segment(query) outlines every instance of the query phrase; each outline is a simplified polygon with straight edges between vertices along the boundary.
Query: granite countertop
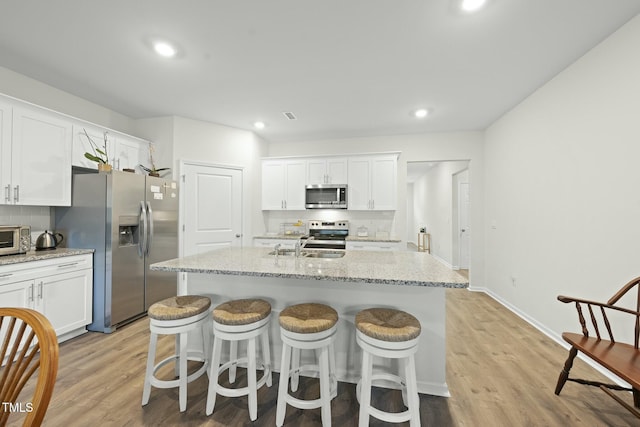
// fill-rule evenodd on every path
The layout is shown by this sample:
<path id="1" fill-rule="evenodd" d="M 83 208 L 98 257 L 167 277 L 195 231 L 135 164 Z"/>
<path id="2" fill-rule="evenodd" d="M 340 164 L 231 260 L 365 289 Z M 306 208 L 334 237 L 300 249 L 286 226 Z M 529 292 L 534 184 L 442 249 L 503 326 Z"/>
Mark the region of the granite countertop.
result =
<path id="1" fill-rule="evenodd" d="M 429 254 L 421 252 L 397 251 L 387 252 L 348 250 L 343 258 L 321 259 L 279 255 L 277 261 L 273 255 L 268 255 L 270 248 L 246 247 L 243 248 L 228 248 L 152 264 L 150 270 L 251 276 L 356 282 L 396 285 L 459 288 L 468 288 L 468 280 L 446 267 Z"/>
<path id="2" fill-rule="evenodd" d="M 77 255 L 90 254 L 94 252 L 94 249 L 80 249 L 58 248 L 53 250 L 35 251 L 30 251 L 24 254 L 5 256 L 0 256 L 0 266 L 43 260 L 55 258 L 72 256 Z"/>
<path id="3" fill-rule="evenodd" d="M 391 237 L 387 238 L 381 238 L 373 236 L 362 237 L 354 236 L 347 236 L 346 241 L 367 242 L 393 242 L 398 243 L 402 240 Z M 288 234 L 290 235 L 282 234 L 277 234 L 275 235 L 262 235 L 254 236 L 254 239 L 288 239 L 295 240 L 299 239 L 303 235 Z"/>

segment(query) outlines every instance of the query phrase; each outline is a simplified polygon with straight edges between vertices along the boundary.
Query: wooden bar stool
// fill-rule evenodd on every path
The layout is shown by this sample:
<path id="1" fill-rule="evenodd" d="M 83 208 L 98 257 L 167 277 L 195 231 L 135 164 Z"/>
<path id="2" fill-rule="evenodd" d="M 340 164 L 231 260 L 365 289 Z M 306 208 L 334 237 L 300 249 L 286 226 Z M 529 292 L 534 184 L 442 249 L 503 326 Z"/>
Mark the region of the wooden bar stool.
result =
<path id="1" fill-rule="evenodd" d="M 284 422 L 287 404 L 300 409 L 308 409 L 321 408 L 322 426 L 327 427 L 331 425 L 331 400 L 337 395 L 337 382 L 335 374 L 335 355 L 333 345 L 336 336 L 338 315 L 334 309 L 324 304 L 310 303 L 304 303 L 285 308 L 280 314 L 279 319 L 283 347 L 276 415 L 276 426 L 281 427 Z M 298 387 L 299 372 L 318 372 L 320 384 L 320 398 L 313 400 L 304 400 L 296 398 L 288 393 L 289 378 L 291 378 L 291 389 L 295 392 Z M 299 366 L 300 350 L 315 350 L 319 364 Z"/>
<path id="2" fill-rule="evenodd" d="M 369 425 L 369 415 L 383 421 L 396 423 L 408 421 L 412 427 L 420 427 L 419 400 L 416 376 L 414 356 L 417 350 L 421 326 L 418 320 L 410 314 L 400 310 L 384 308 L 371 308 L 360 311 L 355 317 L 356 329 L 356 340 L 363 352 L 362 377 L 357 386 L 356 393 L 360 403 L 359 422 L 359 427 L 365 427 Z M 391 413 L 380 410 L 371 406 L 371 391 L 372 383 L 377 380 L 385 380 L 400 384 L 403 395 L 403 400 L 408 409 L 399 413 Z M 373 373 L 373 356 L 395 359 L 403 359 L 404 378 L 390 373 Z"/>
<path id="3" fill-rule="evenodd" d="M 214 340 L 212 358 L 209 370 L 209 385 L 206 409 L 206 415 L 213 414 L 217 394 L 229 397 L 237 397 L 247 395 L 250 419 L 254 422 L 257 418 L 257 390 L 266 383 L 269 388 L 272 384 L 271 366 L 268 329 L 271 311 L 271 306 L 267 301 L 260 299 L 241 299 L 226 302 L 215 307 L 213 311 L 213 322 Z M 246 364 L 248 383 L 247 387 L 237 388 L 227 388 L 220 385 L 218 378 L 221 373 L 229 368 L 229 380 L 232 384 L 235 380 L 236 368 L 239 364 Z M 257 381 L 256 368 L 257 370 L 256 341 L 257 336 L 261 338 L 261 343 L 263 358 L 261 366 L 264 370 L 262 377 Z M 221 351 L 223 340 L 229 341 L 231 346 L 230 361 L 220 366 Z M 242 340 L 247 340 L 247 358 L 237 358 L 237 343 Z"/>
<path id="4" fill-rule="evenodd" d="M 186 410 L 187 394 L 187 383 L 191 382 L 202 375 L 206 370 L 208 363 L 207 352 L 210 346 L 210 319 L 209 310 L 212 303 L 208 297 L 195 295 L 169 297 L 152 305 L 148 310 L 148 316 L 150 320 L 150 340 L 145 378 L 143 390 L 142 405 L 146 405 L 149 401 L 151 386 L 158 388 L 168 388 L 179 387 L 179 405 L 181 413 Z M 157 340 L 159 334 L 165 335 L 176 334 L 176 345 L 175 354 L 155 364 Z M 187 339 L 189 331 L 201 329 L 203 341 L 203 352 L 187 352 Z M 174 360 L 176 364 L 176 374 L 179 378 L 172 380 L 160 380 L 154 375 L 161 367 Z M 202 366 L 194 373 L 187 375 L 187 360 L 199 361 L 203 362 Z"/>

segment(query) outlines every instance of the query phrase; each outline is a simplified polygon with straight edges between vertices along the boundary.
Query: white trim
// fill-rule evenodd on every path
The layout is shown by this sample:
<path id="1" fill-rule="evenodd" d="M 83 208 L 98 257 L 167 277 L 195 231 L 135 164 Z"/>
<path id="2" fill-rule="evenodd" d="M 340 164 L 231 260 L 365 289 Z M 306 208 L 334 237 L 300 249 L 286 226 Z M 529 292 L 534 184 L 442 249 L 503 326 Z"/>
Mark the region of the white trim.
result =
<path id="1" fill-rule="evenodd" d="M 482 292 L 486 294 L 535 328 L 567 350 L 571 347 L 564 341 L 560 335 L 546 327 L 530 316 L 520 310 L 487 288 L 479 287 L 469 287 L 468 290 L 474 292 Z M 578 357 L 594 369 L 618 385 L 625 387 L 630 387 L 632 386 L 620 378 L 591 359 L 578 352 Z M 558 362 L 558 373 L 560 372 L 566 358 Z"/>

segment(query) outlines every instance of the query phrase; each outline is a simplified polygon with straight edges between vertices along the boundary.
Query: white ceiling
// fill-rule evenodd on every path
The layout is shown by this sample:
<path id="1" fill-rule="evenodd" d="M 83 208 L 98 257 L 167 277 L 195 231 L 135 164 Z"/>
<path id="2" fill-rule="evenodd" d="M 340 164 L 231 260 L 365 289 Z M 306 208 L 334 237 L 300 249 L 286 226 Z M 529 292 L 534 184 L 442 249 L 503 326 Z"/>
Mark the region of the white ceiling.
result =
<path id="1" fill-rule="evenodd" d="M 134 0 L 87 1 L 3 0 L 0 6 L 0 65 L 134 118 L 175 115 L 251 130 L 253 121 L 262 120 L 267 126 L 256 133 L 271 141 L 296 140 L 483 129 L 602 40 L 640 12 L 640 0 L 490 0 L 486 8 L 475 14 L 462 14 L 457 8 L 457 0 Z M 170 60 L 157 57 L 148 46 L 153 38 L 165 38 L 179 45 L 179 57 Z M 417 121 L 410 113 L 421 106 L 433 110 L 429 118 Z M 290 122 L 281 113 L 293 111 L 299 119 Z"/>

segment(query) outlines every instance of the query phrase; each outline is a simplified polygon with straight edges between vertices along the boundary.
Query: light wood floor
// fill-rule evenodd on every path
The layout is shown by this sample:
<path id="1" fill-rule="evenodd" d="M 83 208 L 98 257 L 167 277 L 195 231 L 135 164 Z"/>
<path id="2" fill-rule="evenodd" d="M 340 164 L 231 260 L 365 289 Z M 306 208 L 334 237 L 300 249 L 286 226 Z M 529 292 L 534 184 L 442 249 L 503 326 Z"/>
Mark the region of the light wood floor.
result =
<path id="1" fill-rule="evenodd" d="M 639 421 L 599 390 L 569 382 L 559 397 L 553 393 L 557 377 L 568 352 L 540 333 L 486 295 L 462 290 L 447 290 L 447 380 L 452 397 L 448 398 L 420 395 L 422 426 L 619 426 L 640 425 Z M 214 414 L 208 417 L 204 414 L 207 382 L 204 376 L 190 384 L 187 411 L 181 414 L 178 409 L 178 395 L 175 389 L 152 389 L 150 403 L 144 407 L 140 405 L 148 340 L 148 320 L 142 319 L 109 335 L 89 333 L 61 345 L 60 371 L 53 399 L 44 422 L 44 426 L 250 426 L 246 398 L 218 398 Z M 338 396 L 332 403 L 333 426 L 356 426 L 358 406 L 353 385 L 340 383 Z M 277 374 L 274 374 L 274 387 L 260 389 L 257 426 L 275 426 L 275 407 L 277 396 Z M 321 426 L 319 410 L 301 411 L 288 407 L 285 426 Z M 374 399 L 381 408 L 401 408 L 401 398 L 397 391 L 375 390 Z M 596 378 L 601 377 L 579 359 L 571 372 Z M 305 389 L 309 398 L 318 392 L 317 381 L 308 380 Z M 160 340 L 160 350 L 168 354 L 174 341 L 167 337 Z M 15 416 L 9 425 L 20 425 L 20 418 Z M 370 425 L 387 425 L 373 421 Z"/>

